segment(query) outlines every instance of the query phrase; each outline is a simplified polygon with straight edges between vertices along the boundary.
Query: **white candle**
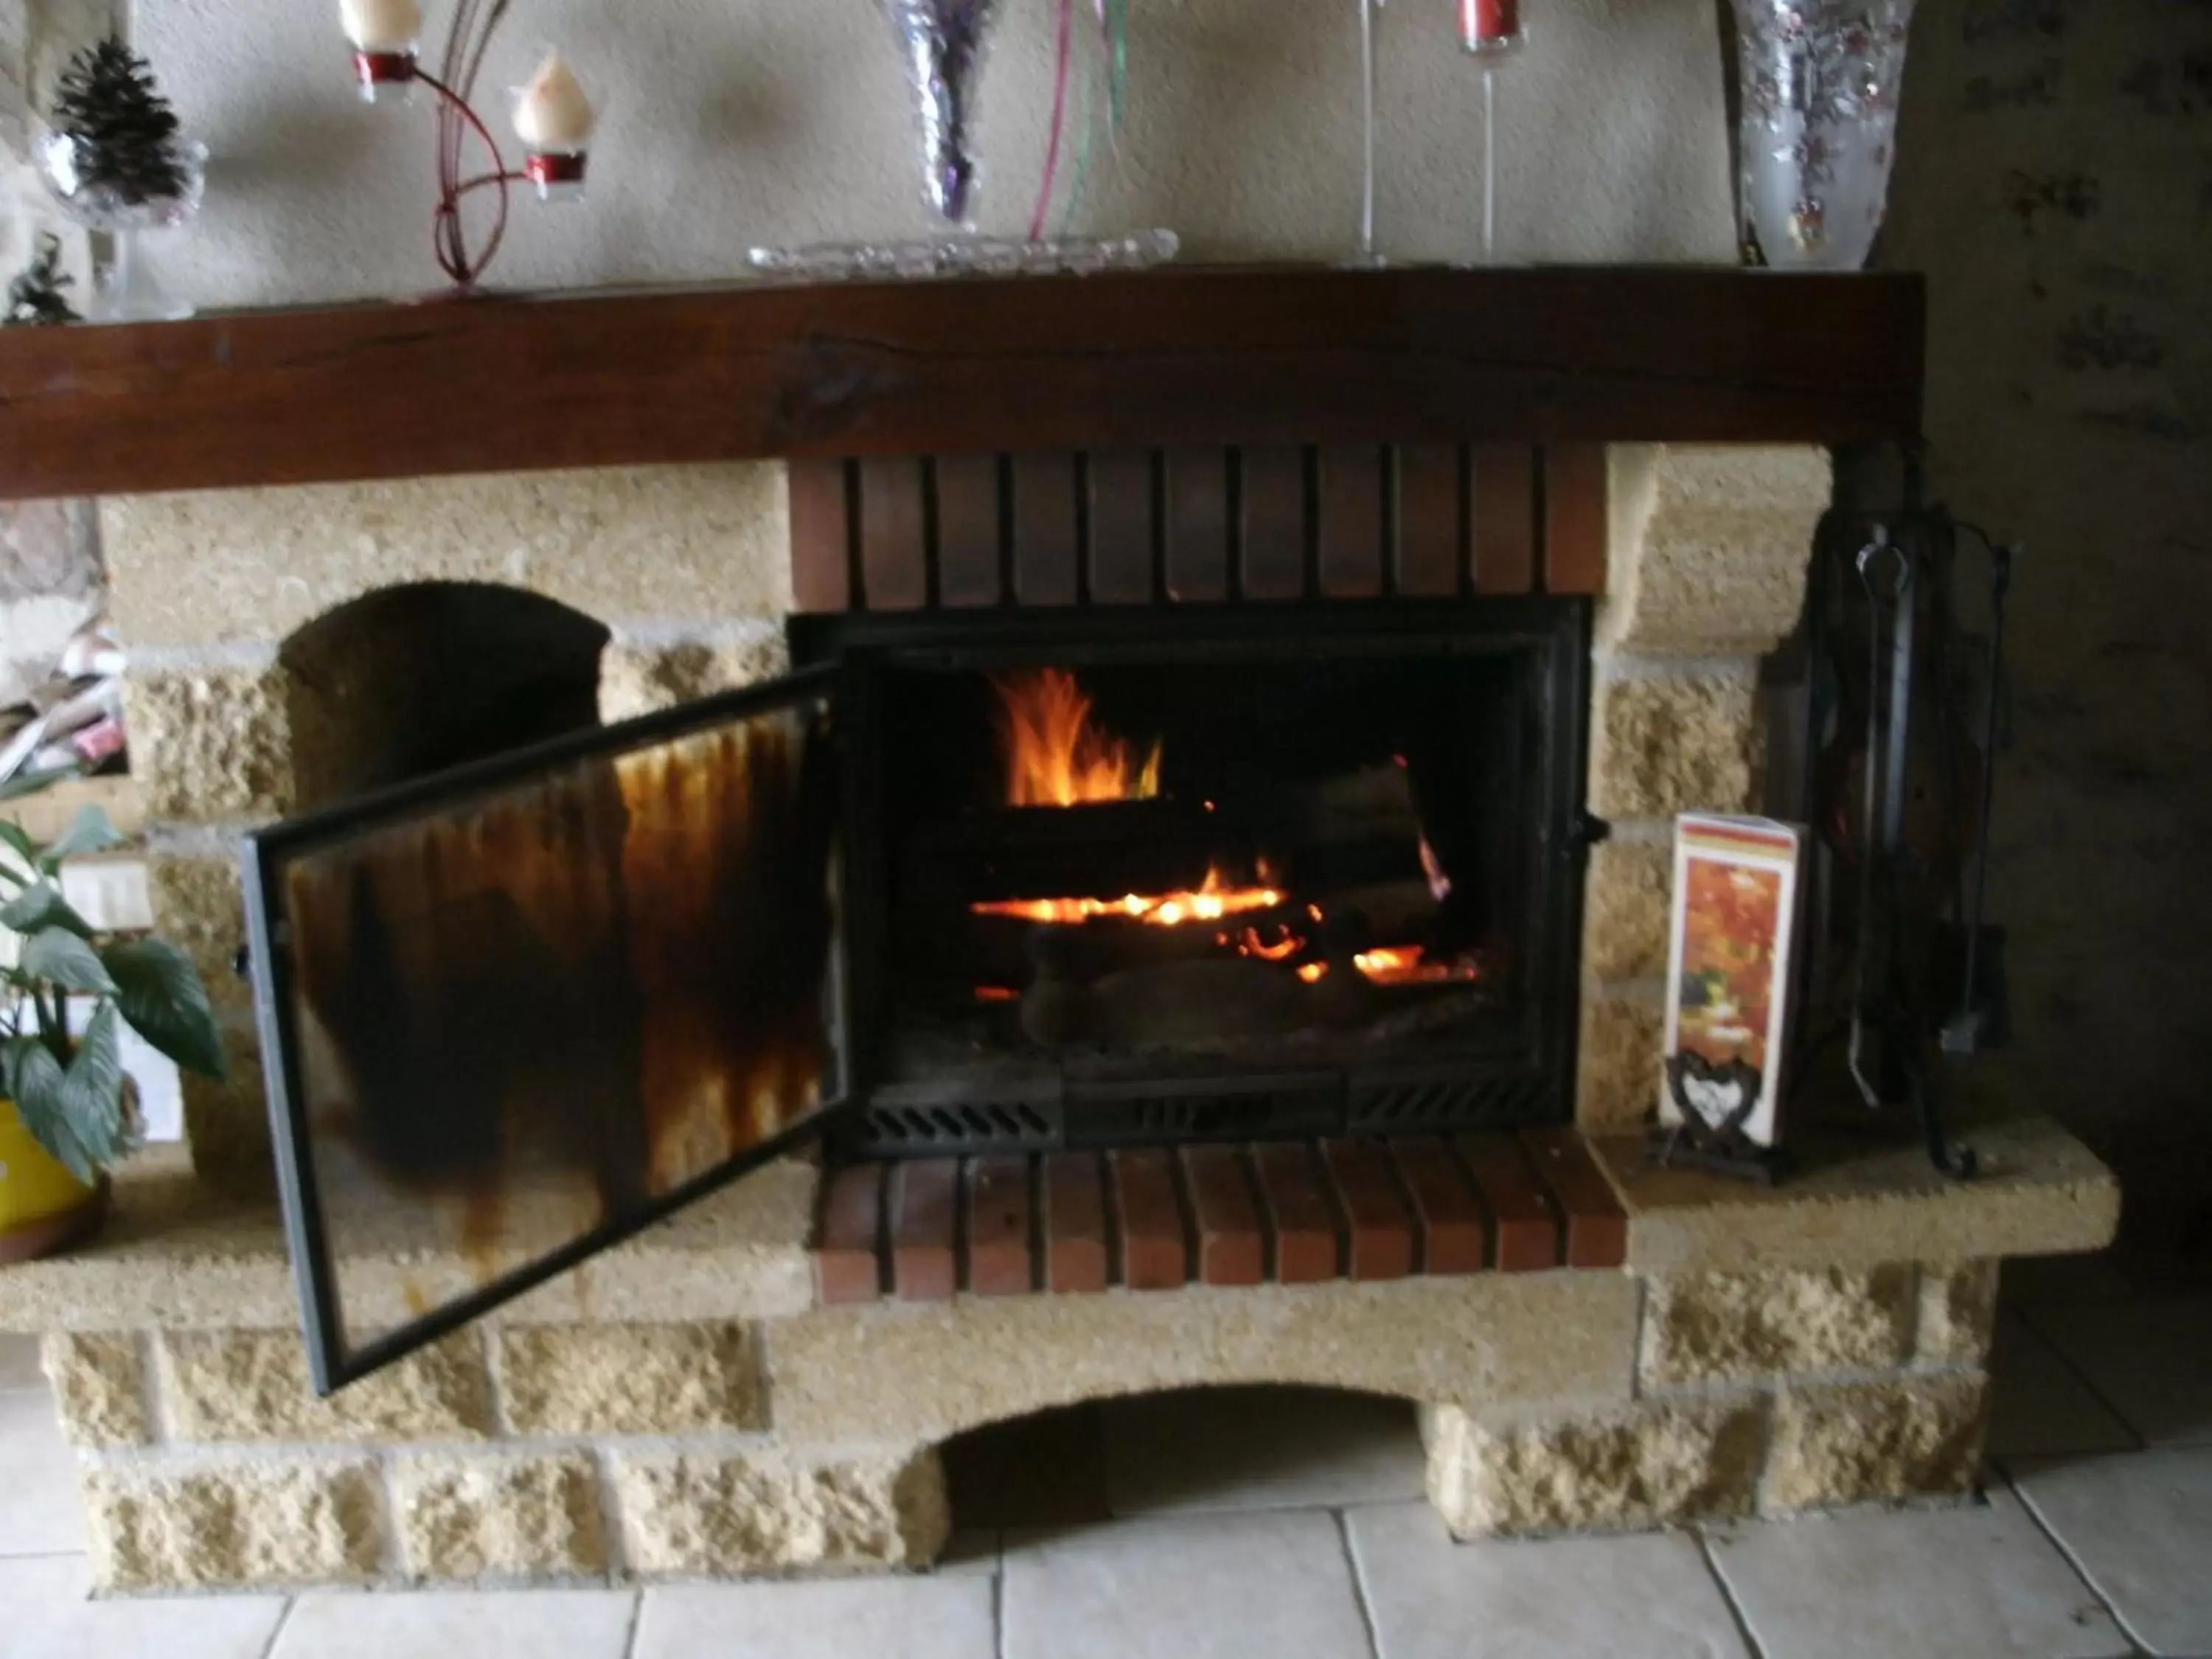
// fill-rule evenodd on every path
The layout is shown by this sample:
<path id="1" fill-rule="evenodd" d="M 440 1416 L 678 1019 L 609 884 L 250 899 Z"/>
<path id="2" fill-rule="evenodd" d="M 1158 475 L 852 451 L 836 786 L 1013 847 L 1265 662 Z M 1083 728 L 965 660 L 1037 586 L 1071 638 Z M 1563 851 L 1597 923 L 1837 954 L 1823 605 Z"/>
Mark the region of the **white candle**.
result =
<path id="1" fill-rule="evenodd" d="M 364 52 L 396 52 L 412 47 L 422 35 L 422 13 L 417 0 L 339 0 L 342 24 L 346 35 L 355 46 Z"/>
<path id="2" fill-rule="evenodd" d="M 538 150 L 574 150 L 583 149 L 595 125 L 595 115 L 581 86 L 557 51 L 545 58 L 518 97 L 514 113 L 514 129 L 526 146 Z"/>

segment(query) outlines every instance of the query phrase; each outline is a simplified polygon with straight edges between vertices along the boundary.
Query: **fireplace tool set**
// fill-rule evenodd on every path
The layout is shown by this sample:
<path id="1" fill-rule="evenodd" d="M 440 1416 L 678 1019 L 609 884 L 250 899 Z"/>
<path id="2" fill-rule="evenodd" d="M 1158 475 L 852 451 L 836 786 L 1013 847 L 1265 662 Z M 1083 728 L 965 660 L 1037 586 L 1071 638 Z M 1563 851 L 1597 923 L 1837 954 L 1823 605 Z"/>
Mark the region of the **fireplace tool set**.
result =
<path id="1" fill-rule="evenodd" d="M 1814 1049 L 1840 1040 L 1854 1091 L 1869 1109 L 1911 1108 L 1937 1170 L 1962 1180 L 1978 1172 L 1975 1152 L 1952 1140 L 1945 1116 L 1951 1067 L 2008 1038 L 2002 931 L 1985 919 L 1996 751 L 2007 733 L 2003 642 L 2006 602 L 2016 553 L 1936 507 L 1914 507 L 1888 524 L 1835 514 L 1823 526 L 1811 571 L 1806 626 L 1805 818 L 1815 826 L 1815 934 L 1847 968 L 1826 986 L 1820 951 L 1807 951 L 1799 964 L 1801 1006 L 1840 1012 L 1800 1044 L 1799 1079 Z M 1969 615 L 1970 575 L 1960 540 L 1978 544 L 1984 556 L 1978 608 Z"/>

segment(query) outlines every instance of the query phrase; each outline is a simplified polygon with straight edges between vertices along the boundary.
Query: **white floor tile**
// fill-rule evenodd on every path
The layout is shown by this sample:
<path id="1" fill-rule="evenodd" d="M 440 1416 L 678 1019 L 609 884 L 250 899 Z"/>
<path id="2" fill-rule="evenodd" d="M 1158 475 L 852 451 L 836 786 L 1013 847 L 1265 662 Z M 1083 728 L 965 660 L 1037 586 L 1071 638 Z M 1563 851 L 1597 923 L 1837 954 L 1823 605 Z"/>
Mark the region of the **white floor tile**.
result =
<path id="1" fill-rule="evenodd" d="M 999 1568 L 1002 1542 L 1000 1531 L 994 1528 L 956 1528 L 930 1570 L 935 1576 L 994 1576 Z"/>
<path id="2" fill-rule="evenodd" d="M 52 1400 L 44 1390 L 0 1393 L 0 1557 L 83 1552 L 86 1545 L 75 1456 L 61 1433 Z"/>
<path id="3" fill-rule="evenodd" d="M 2142 1297 L 2123 1302 L 2040 1304 L 2025 1316 L 2072 1364 L 2083 1373 L 2129 1425 L 2153 1444 L 2212 1443 L 2212 1292 Z"/>
<path id="4" fill-rule="evenodd" d="M 881 1577 L 808 1583 L 655 1588 L 645 1593 L 634 1650 L 635 1659 L 994 1659 L 994 1586 L 986 1577 Z"/>
<path id="5" fill-rule="evenodd" d="M 43 1389 L 46 1386 L 40 1366 L 39 1338 L 0 1332 L 0 1391 Z"/>
<path id="6" fill-rule="evenodd" d="M 635 1593 L 608 1590 L 520 1590 L 484 1592 L 430 1591 L 385 1594 L 320 1592 L 301 1596 L 270 1654 L 270 1659 L 623 1659 L 634 1613 Z"/>
<path id="7" fill-rule="evenodd" d="M 90 1568 L 82 1556 L 0 1560 L 0 1659 L 262 1659 L 285 1604 L 281 1596 L 240 1596 L 90 1601 Z"/>
<path id="8" fill-rule="evenodd" d="M 1746 1659 L 1747 1650 L 1695 1540 L 1681 1534 L 1455 1546 L 1439 1517 L 1424 1503 L 1354 1510 L 1347 1518 L 1354 1552 L 1375 1627 L 1380 1659 Z"/>
<path id="9" fill-rule="evenodd" d="M 1109 1402 L 1104 1415 L 1107 1492 L 1116 1516 L 1322 1506 L 1419 1498 L 1425 1491 L 1425 1462 L 1413 1407 L 1408 1402 L 1333 1391 L 1282 1388 L 1237 1388 L 1172 1393 Z"/>
<path id="10" fill-rule="evenodd" d="M 2104 1405 L 2081 1377 L 2018 1315 L 2008 1310 L 2000 1314 L 1992 1354 L 1992 1400 L 1987 1450 L 1994 1457 L 2064 1454 L 2086 1454 L 2132 1449 L 2139 1443 L 2136 1435 Z"/>
<path id="11" fill-rule="evenodd" d="M 1877 1509 L 1752 1523 L 1716 1533 L 1711 1554 L 1767 1659 L 2101 1659 L 2128 1652 L 2129 1644 L 2085 1583 L 2010 1492 L 1999 1489 L 1986 1505 L 1889 1511 Z"/>
<path id="12" fill-rule="evenodd" d="M 1328 1514 L 1310 1511 L 1184 1517 L 1118 1523 L 1008 1549 L 1002 1577 L 1003 1659 L 1364 1659 L 1370 1650 L 1338 1525 Z"/>
<path id="13" fill-rule="evenodd" d="M 2185 1449 L 2065 1462 L 2017 1464 L 2011 1470 L 2021 1494 L 2142 1644 L 2159 1654 L 2212 1654 L 2212 1449 Z"/>

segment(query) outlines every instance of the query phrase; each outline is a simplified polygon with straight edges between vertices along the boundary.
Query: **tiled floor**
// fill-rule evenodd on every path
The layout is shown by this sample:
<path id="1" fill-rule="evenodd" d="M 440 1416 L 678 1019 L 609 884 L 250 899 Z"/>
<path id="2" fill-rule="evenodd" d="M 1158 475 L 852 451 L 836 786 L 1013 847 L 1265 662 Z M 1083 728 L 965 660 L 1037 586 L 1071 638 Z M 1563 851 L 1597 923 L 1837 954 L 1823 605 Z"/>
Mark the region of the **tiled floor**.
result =
<path id="1" fill-rule="evenodd" d="M 963 1531 L 951 1564 L 928 1577 L 625 1591 L 227 1597 L 90 1603 L 69 1462 L 26 1347 L 0 1337 L 0 1659 L 2096 1659 L 2142 1654 L 2212 1658 L 2212 1303 L 2202 1297 L 2134 1297 L 2107 1267 L 2008 1273 L 1986 1504 L 1818 1516 L 1663 1535 L 1455 1547 L 1420 1497 L 1421 1456 L 1408 1410 L 1368 1401 L 1280 1391 L 1224 1392 L 1081 1408 L 962 1442 L 951 1462 Z"/>

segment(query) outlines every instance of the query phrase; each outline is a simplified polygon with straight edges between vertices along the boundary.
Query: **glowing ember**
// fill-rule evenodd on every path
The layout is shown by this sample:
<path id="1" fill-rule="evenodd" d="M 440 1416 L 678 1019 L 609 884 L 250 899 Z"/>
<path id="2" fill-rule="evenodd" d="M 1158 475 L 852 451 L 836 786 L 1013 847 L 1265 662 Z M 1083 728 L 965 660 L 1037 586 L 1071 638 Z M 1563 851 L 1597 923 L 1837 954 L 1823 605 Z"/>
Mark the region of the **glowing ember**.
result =
<path id="1" fill-rule="evenodd" d="M 1354 955 L 1354 963 L 1361 974 L 1373 982 L 1384 985 L 1470 982 L 1480 977 L 1476 965 L 1468 960 L 1429 961 L 1421 946 L 1382 947 Z"/>
<path id="2" fill-rule="evenodd" d="M 1147 925 L 1170 927 L 1193 922 L 1215 922 L 1225 916 L 1280 906 L 1286 896 L 1278 890 L 1265 887 L 1232 888 L 1223 885 L 1216 872 L 1210 870 L 1200 890 L 1156 896 L 1127 895 L 1119 899 L 1075 897 L 988 901 L 970 904 L 970 913 L 1070 925 L 1109 917 L 1136 921 Z"/>
<path id="3" fill-rule="evenodd" d="M 1132 744 L 1100 728 L 1092 720 L 1093 702 L 1071 674 L 1055 668 L 994 680 L 1001 707 L 1001 737 L 1007 765 L 1006 805 L 1016 806 L 1059 806 L 1155 798 L 1159 794 L 1161 748 L 1157 740 L 1141 758 Z"/>
<path id="4" fill-rule="evenodd" d="M 1301 965 L 1295 971 L 1300 980 L 1308 984 L 1316 983 L 1328 973 L 1328 964 L 1325 962 L 1314 962 Z"/>
<path id="5" fill-rule="evenodd" d="M 1238 954 L 1271 962 L 1284 961 L 1304 948 L 1304 940 L 1285 929 L 1279 929 L 1279 937 L 1272 943 L 1263 941 L 1257 928 L 1248 927 L 1243 929 L 1238 946 Z"/>
<path id="6" fill-rule="evenodd" d="M 978 1002 L 991 1003 L 1009 1003 L 1020 1000 L 1021 993 L 1011 988 L 994 985 L 978 985 L 973 988 L 975 998 Z"/>

